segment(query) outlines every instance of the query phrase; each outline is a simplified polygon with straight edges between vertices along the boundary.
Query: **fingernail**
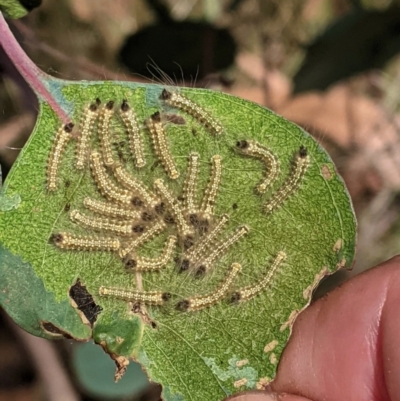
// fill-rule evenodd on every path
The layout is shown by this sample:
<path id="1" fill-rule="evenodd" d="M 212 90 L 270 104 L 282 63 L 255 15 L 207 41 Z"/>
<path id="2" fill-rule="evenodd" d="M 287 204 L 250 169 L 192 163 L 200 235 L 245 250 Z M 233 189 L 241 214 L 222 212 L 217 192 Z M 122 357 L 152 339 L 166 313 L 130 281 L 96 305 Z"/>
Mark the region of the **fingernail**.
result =
<path id="1" fill-rule="evenodd" d="M 261 391 L 251 391 L 249 392 L 245 392 L 228 398 L 224 401 L 279 401 L 279 399 L 276 393 Z"/>

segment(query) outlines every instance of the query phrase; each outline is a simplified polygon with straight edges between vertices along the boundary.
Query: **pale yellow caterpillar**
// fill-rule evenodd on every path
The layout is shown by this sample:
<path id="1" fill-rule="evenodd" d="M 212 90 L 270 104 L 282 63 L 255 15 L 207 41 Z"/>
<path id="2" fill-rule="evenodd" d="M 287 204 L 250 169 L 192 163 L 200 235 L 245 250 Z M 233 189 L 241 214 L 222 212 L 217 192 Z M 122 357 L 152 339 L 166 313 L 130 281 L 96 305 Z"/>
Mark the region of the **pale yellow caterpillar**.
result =
<path id="1" fill-rule="evenodd" d="M 80 170 L 84 168 L 87 162 L 89 154 L 90 141 L 95 121 L 98 115 L 98 107 L 100 104 L 100 99 L 97 99 L 95 103 L 89 105 L 83 114 L 80 121 L 80 134 L 77 139 L 76 154 L 75 167 Z"/>
<path id="2" fill-rule="evenodd" d="M 199 161 L 200 157 L 199 153 L 195 152 L 191 152 L 189 155 L 189 160 L 186 179 L 185 180 L 183 191 L 184 209 L 188 215 L 195 214 L 198 210 L 196 199 L 197 184 L 197 180 L 199 172 Z"/>
<path id="3" fill-rule="evenodd" d="M 93 152 L 91 155 L 91 169 L 93 177 L 101 194 L 110 200 L 122 204 L 130 205 L 134 199 L 130 193 L 126 190 L 120 188 L 115 185 L 110 179 L 100 157 L 99 153 Z"/>
<path id="4" fill-rule="evenodd" d="M 99 290 L 99 296 L 110 297 L 115 298 L 131 302 L 136 302 L 145 304 L 150 305 L 162 305 L 170 299 L 171 296 L 172 295 L 166 292 L 154 291 L 150 291 L 146 292 L 142 291 L 106 287 L 102 286 Z"/>
<path id="5" fill-rule="evenodd" d="M 197 266 L 196 275 L 202 275 L 211 268 L 213 264 L 223 256 L 228 250 L 232 246 L 244 236 L 248 234 L 249 230 L 248 226 L 241 226 L 232 233 L 224 238 L 221 242 L 216 245 L 214 249 L 210 249 L 209 254 L 198 261 Z"/>
<path id="6" fill-rule="evenodd" d="M 122 206 L 119 204 L 108 202 L 103 202 L 89 197 L 85 197 L 83 201 L 84 206 L 91 211 L 101 215 L 118 218 L 134 220 L 140 218 L 140 212 L 132 209 L 128 206 Z"/>
<path id="7" fill-rule="evenodd" d="M 127 255 L 131 253 L 140 246 L 149 241 L 164 230 L 166 226 L 164 222 L 157 220 L 151 225 L 146 229 L 144 231 L 141 235 L 126 244 L 119 250 L 119 255 L 123 260 Z"/>
<path id="8" fill-rule="evenodd" d="M 237 146 L 245 155 L 256 158 L 262 161 L 266 168 L 265 176 L 263 180 L 258 184 L 256 188 L 259 193 L 264 193 L 272 184 L 278 177 L 280 172 L 280 164 L 278 159 L 272 151 L 255 141 L 242 140 L 237 142 Z"/>
<path id="9" fill-rule="evenodd" d="M 136 167 L 141 168 L 146 165 L 146 161 L 144 157 L 144 147 L 142 138 L 139 126 L 136 115 L 133 109 L 128 104 L 127 100 L 123 100 L 120 110 L 120 114 L 129 138 L 129 145 L 132 156 Z"/>
<path id="10" fill-rule="evenodd" d="M 299 151 L 295 158 L 291 171 L 283 184 L 271 197 L 264 206 L 264 211 L 269 214 L 277 209 L 292 195 L 296 192 L 299 188 L 310 163 L 310 159 L 306 148 L 301 146 Z"/>
<path id="11" fill-rule="evenodd" d="M 270 268 L 265 276 L 258 282 L 256 284 L 244 287 L 232 293 L 230 298 L 231 302 L 245 301 L 249 300 L 268 287 L 275 273 L 282 263 L 286 258 L 286 252 L 280 251 L 274 260 Z"/>
<path id="12" fill-rule="evenodd" d="M 134 271 L 157 271 L 163 269 L 172 259 L 173 253 L 175 249 L 177 241 L 177 237 L 172 235 L 168 237 L 168 238 L 159 257 L 155 258 L 149 258 L 140 256 L 128 255 L 124 260 L 125 266 Z"/>
<path id="13" fill-rule="evenodd" d="M 52 234 L 51 240 L 56 246 L 62 249 L 70 250 L 93 251 L 117 251 L 120 247 L 120 243 L 118 239 L 106 237 L 82 236 L 78 236 L 74 234 L 64 232 L 60 232 L 62 233 Z"/>
<path id="14" fill-rule="evenodd" d="M 127 172 L 121 165 L 117 165 L 113 170 L 114 175 L 117 181 L 123 186 L 131 191 L 132 193 L 137 195 L 140 199 L 144 201 L 145 205 L 151 207 L 155 207 L 159 202 L 159 201 L 152 191 L 151 191 L 138 179 L 134 175 Z"/>
<path id="15" fill-rule="evenodd" d="M 70 217 L 72 221 L 82 226 L 95 230 L 100 231 L 104 230 L 122 236 L 131 236 L 135 234 L 133 230 L 134 226 L 133 222 L 127 223 L 109 219 L 105 217 L 96 217 L 88 216 L 84 214 L 77 210 L 72 210 L 70 213 Z"/>
<path id="16" fill-rule="evenodd" d="M 154 181 L 154 185 L 156 192 L 165 203 L 167 208 L 172 215 L 177 225 L 178 232 L 181 237 L 185 237 L 193 234 L 193 229 L 189 225 L 185 219 L 182 207 L 166 186 L 161 178 Z"/>
<path id="17" fill-rule="evenodd" d="M 188 298 L 177 303 L 176 308 L 181 311 L 195 311 L 203 309 L 214 305 L 221 301 L 228 293 L 233 284 L 234 281 L 241 269 L 241 265 L 237 263 L 233 263 L 228 273 L 224 279 L 216 289 L 215 291 L 205 295 L 196 296 Z"/>
<path id="18" fill-rule="evenodd" d="M 164 89 L 161 94 L 160 98 L 164 101 L 169 105 L 185 112 L 193 117 L 209 131 L 214 135 L 218 135 L 222 134 L 223 130 L 222 125 L 215 120 L 211 115 L 211 114 L 198 105 L 196 103 L 177 92 L 170 92 Z"/>
<path id="19" fill-rule="evenodd" d="M 55 191 L 57 188 L 57 178 L 61 161 L 62 155 L 66 147 L 68 142 L 71 138 L 71 133 L 74 126 L 73 122 L 60 127 L 58 131 L 54 140 L 52 148 L 50 153 L 48 162 L 47 167 L 47 187 L 49 191 Z"/>
<path id="20" fill-rule="evenodd" d="M 218 236 L 222 231 L 229 220 L 229 216 L 227 214 L 223 214 L 220 219 L 213 229 L 208 234 L 204 234 L 199 241 L 194 244 L 191 248 L 184 253 L 182 261 L 180 265 L 180 270 L 183 271 L 188 269 L 201 258 L 205 258 L 207 252 L 210 252 L 210 248 L 214 245 L 216 240 Z"/>
<path id="21" fill-rule="evenodd" d="M 163 123 L 159 112 L 155 112 L 147 121 L 147 124 L 151 137 L 156 154 L 160 160 L 169 178 L 173 179 L 177 179 L 180 175 L 179 173 L 168 143 L 167 142 L 166 134 Z"/>
<path id="22" fill-rule="evenodd" d="M 114 101 L 109 101 L 101 110 L 99 115 L 98 134 L 103 161 L 106 166 L 112 166 L 115 162 L 113 155 L 112 148 L 110 132 L 111 121 L 114 114 Z"/>
<path id="23" fill-rule="evenodd" d="M 203 200 L 201 207 L 201 212 L 205 218 L 210 218 L 213 214 L 217 196 L 219 191 L 221 181 L 222 171 L 222 160 L 220 155 L 214 155 L 211 159 L 211 172 L 210 177 Z"/>

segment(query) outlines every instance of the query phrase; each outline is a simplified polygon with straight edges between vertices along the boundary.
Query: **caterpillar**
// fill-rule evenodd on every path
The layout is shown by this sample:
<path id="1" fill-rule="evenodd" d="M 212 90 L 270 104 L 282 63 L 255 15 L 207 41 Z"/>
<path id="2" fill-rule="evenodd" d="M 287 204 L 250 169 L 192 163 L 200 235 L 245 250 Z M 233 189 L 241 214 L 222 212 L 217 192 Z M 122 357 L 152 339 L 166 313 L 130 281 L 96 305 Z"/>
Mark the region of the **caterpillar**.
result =
<path id="1" fill-rule="evenodd" d="M 170 150 L 169 144 L 167 142 L 166 133 L 162 122 L 160 113 L 156 112 L 147 120 L 147 124 L 151 137 L 156 154 L 160 160 L 169 178 L 173 179 L 177 179 L 180 175 L 177 169 L 177 167 Z"/>
<path id="2" fill-rule="evenodd" d="M 160 98 L 164 101 L 169 105 L 185 112 L 190 115 L 194 118 L 209 131 L 213 134 L 218 136 L 223 133 L 223 128 L 221 124 L 216 121 L 209 112 L 208 112 L 191 100 L 187 98 L 181 94 L 176 92 L 170 92 L 164 89 L 161 94 Z"/>
<path id="3" fill-rule="evenodd" d="M 237 146 L 245 155 L 256 158 L 262 161 L 266 167 L 266 171 L 264 179 L 258 184 L 256 188 L 259 193 L 264 193 L 278 177 L 280 172 L 280 164 L 278 159 L 272 151 L 255 141 L 250 141 L 242 140 L 237 142 Z"/>
<path id="4" fill-rule="evenodd" d="M 108 219 L 104 217 L 93 217 L 82 214 L 81 212 L 75 209 L 70 212 L 70 217 L 72 221 L 78 224 L 91 229 L 96 230 L 102 230 L 107 231 L 123 236 L 129 236 L 134 234 L 134 226 L 132 222 L 126 223 Z"/>
<path id="5" fill-rule="evenodd" d="M 62 233 L 52 234 L 51 238 L 51 242 L 58 247 L 62 249 L 72 250 L 91 251 L 117 251 L 120 247 L 120 243 L 118 239 L 106 237 L 79 236 L 64 232 L 60 232 Z"/>
<path id="6" fill-rule="evenodd" d="M 91 168 L 93 177 L 101 194 L 110 200 L 122 204 L 133 204 L 135 198 L 126 190 L 121 189 L 118 187 L 111 181 L 101 160 L 99 153 L 93 152 L 91 155 Z"/>
<path id="7" fill-rule="evenodd" d="M 214 305 L 221 301 L 228 293 L 236 278 L 241 269 L 241 265 L 238 263 L 233 263 L 228 273 L 224 279 L 215 290 L 209 294 L 191 297 L 184 300 L 178 302 L 175 309 L 182 311 L 195 311 L 203 309 Z"/>
<path id="8" fill-rule="evenodd" d="M 187 172 L 187 176 L 184 185 L 183 192 L 184 208 L 185 212 L 189 215 L 196 214 L 197 211 L 196 200 L 197 180 L 199 172 L 199 161 L 200 157 L 199 153 L 195 152 L 191 152 L 189 155 L 189 160 Z"/>
<path id="9" fill-rule="evenodd" d="M 146 292 L 134 290 L 129 290 L 117 288 L 106 287 L 102 286 L 99 290 L 99 295 L 105 297 L 111 297 L 123 300 L 132 302 L 136 302 L 151 305 L 162 305 L 166 302 L 171 298 L 171 294 L 166 292 L 154 291 L 150 291 Z"/>
<path id="10" fill-rule="evenodd" d="M 177 241 L 177 237 L 173 235 L 169 236 L 163 249 L 160 256 L 157 258 L 151 258 L 129 255 L 124 259 L 125 266 L 135 271 L 156 271 L 160 270 L 165 267 L 171 261 L 173 253 L 175 249 Z"/>
<path id="11" fill-rule="evenodd" d="M 155 190 L 165 204 L 167 209 L 169 210 L 173 217 L 176 222 L 179 235 L 183 237 L 191 236 L 193 234 L 193 230 L 188 224 L 185 219 L 182 207 L 180 205 L 169 190 L 165 185 L 162 179 L 157 179 L 154 183 Z"/>
<path id="12" fill-rule="evenodd" d="M 210 269 L 213 263 L 227 252 L 229 248 L 242 238 L 243 236 L 248 234 L 249 230 L 248 226 L 240 226 L 236 231 L 232 233 L 221 241 L 215 248 L 210 250 L 210 252 L 207 256 L 202 259 L 198 261 L 198 266 L 196 272 L 197 276 L 203 275 L 206 271 Z"/>
<path id="13" fill-rule="evenodd" d="M 293 164 L 292 169 L 290 173 L 284 183 L 272 196 L 266 203 L 264 206 L 264 210 L 268 215 L 277 209 L 293 194 L 297 191 L 300 186 L 306 172 L 308 168 L 310 163 L 310 159 L 306 148 L 301 146 L 298 153 L 295 158 Z"/>
<path id="14" fill-rule="evenodd" d="M 271 281 L 273 276 L 282 263 L 286 258 L 286 252 L 280 251 L 277 255 L 272 264 L 266 275 L 258 282 L 256 284 L 244 287 L 232 293 L 230 298 L 231 302 L 245 301 L 249 300 L 255 296 L 263 290 L 267 288 Z"/>
<path id="15" fill-rule="evenodd" d="M 146 165 L 146 161 L 144 157 L 144 147 L 142 138 L 137 120 L 136 115 L 133 109 L 128 104 L 127 100 L 123 100 L 120 110 L 120 115 L 122 119 L 123 123 L 128 134 L 130 150 L 136 167 L 141 168 Z"/>
<path id="16" fill-rule="evenodd" d="M 47 187 L 49 191 L 55 191 L 57 188 L 57 177 L 61 160 L 62 155 L 68 143 L 71 138 L 71 133 L 75 124 L 69 123 L 60 127 L 57 133 L 50 153 L 48 162 L 47 167 Z"/>
<path id="17" fill-rule="evenodd" d="M 110 134 L 110 127 L 112 118 L 114 114 L 114 101 L 109 101 L 101 110 L 99 116 L 98 134 L 100 143 L 100 147 L 103 158 L 103 161 L 106 166 L 111 166 L 115 163 L 113 155 Z"/>
<path id="18" fill-rule="evenodd" d="M 95 121 L 98 115 L 98 108 L 100 104 L 100 99 L 96 99 L 96 103 L 93 103 L 89 105 L 83 114 L 80 123 L 80 135 L 77 140 L 76 155 L 75 167 L 80 170 L 84 168 L 87 161 L 90 143 L 90 139 Z"/>
<path id="19" fill-rule="evenodd" d="M 214 155 L 211 159 L 211 172 L 210 177 L 203 200 L 201 207 L 201 212 L 206 219 L 212 216 L 214 212 L 214 208 L 220 185 L 221 181 L 222 171 L 222 159 L 220 155 Z"/>
<path id="20" fill-rule="evenodd" d="M 119 251 L 119 256 L 123 259 L 134 250 L 143 244 L 149 241 L 165 229 L 165 223 L 161 221 L 157 220 L 141 235 L 136 238 L 123 246 Z"/>
<path id="21" fill-rule="evenodd" d="M 136 210 L 131 209 L 127 206 L 121 208 L 121 205 L 109 202 L 103 202 L 89 197 L 85 197 L 83 201 L 84 206 L 88 209 L 95 213 L 106 216 L 124 219 L 129 219 L 134 220 L 140 218 L 140 213 Z"/>
<path id="22" fill-rule="evenodd" d="M 151 207 L 155 207 L 159 202 L 159 201 L 153 192 L 148 189 L 145 185 L 132 174 L 129 174 L 121 165 L 117 165 L 113 170 L 114 177 L 120 184 L 134 193 L 141 199 L 142 199 L 147 206 Z"/>
<path id="23" fill-rule="evenodd" d="M 218 236 L 222 231 L 229 220 L 229 216 L 226 214 L 224 214 L 209 234 L 205 234 L 194 246 L 184 253 L 182 262 L 181 263 L 181 271 L 189 269 L 193 263 L 197 262 L 200 257 L 205 257 L 205 254 L 213 244 Z"/>

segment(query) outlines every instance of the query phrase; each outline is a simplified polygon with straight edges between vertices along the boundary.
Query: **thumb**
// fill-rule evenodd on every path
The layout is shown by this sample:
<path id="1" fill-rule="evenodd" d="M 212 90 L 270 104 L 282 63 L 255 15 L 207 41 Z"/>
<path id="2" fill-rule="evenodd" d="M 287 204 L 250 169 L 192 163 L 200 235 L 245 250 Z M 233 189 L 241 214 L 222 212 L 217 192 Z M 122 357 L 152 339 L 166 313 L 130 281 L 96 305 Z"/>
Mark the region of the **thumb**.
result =
<path id="1" fill-rule="evenodd" d="M 249 392 L 245 392 L 228 398 L 224 401 L 312 401 L 306 398 L 299 396 L 282 393 L 281 394 L 273 393 L 269 391 L 251 391 Z"/>
<path id="2" fill-rule="evenodd" d="M 345 400 L 400 401 L 400 383 L 398 379 L 400 371 L 400 349 L 397 344 L 400 332 L 400 320 L 398 311 L 400 303 L 400 255 L 350 280 L 306 309 L 295 322 L 292 335 L 283 353 L 275 379 L 267 392 L 250 392 L 230 397 L 228 401 L 314 401 L 319 400 L 340 401 Z"/>

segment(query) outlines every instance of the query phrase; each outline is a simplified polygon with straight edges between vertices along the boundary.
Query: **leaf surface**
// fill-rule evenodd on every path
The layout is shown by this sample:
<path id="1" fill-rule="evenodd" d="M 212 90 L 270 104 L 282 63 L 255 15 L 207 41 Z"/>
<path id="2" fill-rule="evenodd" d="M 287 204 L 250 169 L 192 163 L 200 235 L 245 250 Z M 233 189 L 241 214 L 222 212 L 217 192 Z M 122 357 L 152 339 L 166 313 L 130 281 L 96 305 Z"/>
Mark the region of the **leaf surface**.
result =
<path id="1" fill-rule="evenodd" d="M 122 371 L 127 358 L 134 358 L 142 364 L 152 380 L 162 383 L 164 400 L 222 400 L 225 396 L 247 389 L 260 388 L 274 377 L 278 360 L 290 334 L 293 319 L 309 302 L 312 290 L 323 276 L 343 267 L 350 267 L 354 256 L 356 223 L 348 193 L 330 158 L 314 139 L 300 128 L 258 105 L 222 93 L 198 89 L 168 88 L 169 93 L 176 94 L 189 103 L 182 107 L 162 99 L 164 87 L 130 83 L 77 83 L 55 80 L 48 84 L 60 105 L 76 125 L 65 148 L 60 154 L 60 165 L 55 174 L 56 191 L 49 191 L 49 166 L 54 158 L 55 140 L 62 125 L 52 110 L 43 101 L 35 130 L 9 175 L 2 191 L 0 219 L 0 302 L 21 326 L 34 334 L 47 337 L 67 335 L 80 340 L 92 337 L 115 359 Z M 110 223 L 110 218 L 94 213 L 83 205 L 86 197 L 105 203 L 107 198 L 95 179 L 89 161 L 92 152 L 99 152 L 102 164 L 105 159 L 102 144 L 104 140 L 98 117 L 94 126 L 82 171 L 76 168 L 78 144 L 83 133 L 82 122 L 97 99 L 101 100 L 98 110 L 102 113 L 107 102 L 113 101 L 111 124 L 106 134 L 110 141 L 110 153 L 114 165 L 105 169 L 107 177 L 119 191 L 125 188 L 115 178 L 116 165 L 121 166 L 155 196 L 157 205 L 164 203 L 163 215 L 147 204 L 136 208 L 129 204 L 122 208 L 141 211 L 132 226 L 142 225 L 145 232 L 128 237 L 109 232 L 104 222 L 101 228 L 89 228 L 72 217 L 74 211 Z M 161 221 L 164 226 L 161 232 L 132 250 L 131 257 L 139 266 L 147 258 L 158 259 L 171 235 L 177 237 L 177 246 L 159 272 L 130 272 L 119 254 L 120 250 L 150 230 L 155 221 Z M 67 235 L 93 239 L 107 236 L 122 243 L 118 252 L 67 250 L 56 244 L 61 232 L 64 242 Z M 172 295 L 162 306 L 101 296 L 100 287 L 157 292 Z M 146 166 L 137 167 L 137 154 L 131 152 L 129 144 L 132 134 L 126 131 L 119 111 L 124 99 L 136 113 Z M 189 255 L 216 227 L 225 214 L 228 220 L 221 231 L 190 261 L 189 270 L 181 272 Z M 187 190 L 188 159 L 191 152 L 198 152 L 199 158 L 196 190 Z M 159 111 L 165 136 L 155 147 L 149 127 L 157 118 Z M 227 289 L 223 284 L 234 263 L 240 263 L 241 269 Z M 276 177 L 263 194 L 256 191 L 276 169 Z M 221 161 L 220 185 L 211 162 L 217 155 Z M 170 206 L 160 193 L 160 179 L 173 198 Z M 197 220 L 191 217 L 186 203 L 191 196 L 194 200 Z M 258 147 L 263 155 L 251 153 L 249 145 Z M 151 223 L 142 217 L 143 211 L 153 216 Z M 171 162 L 179 175 L 171 179 Z M 176 208 L 182 212 L 184 223 L 180 223 Z M 198 300 L 204 307 L 193 308 Z M 140 194 L 129 191 L 130 195 L 140 198 Z M 247 301 L 250 289 L 255 293 Z"/>

